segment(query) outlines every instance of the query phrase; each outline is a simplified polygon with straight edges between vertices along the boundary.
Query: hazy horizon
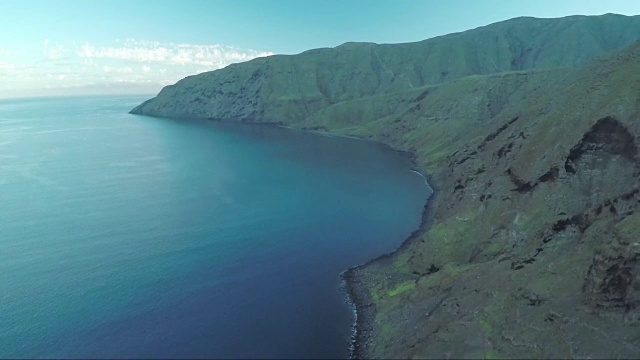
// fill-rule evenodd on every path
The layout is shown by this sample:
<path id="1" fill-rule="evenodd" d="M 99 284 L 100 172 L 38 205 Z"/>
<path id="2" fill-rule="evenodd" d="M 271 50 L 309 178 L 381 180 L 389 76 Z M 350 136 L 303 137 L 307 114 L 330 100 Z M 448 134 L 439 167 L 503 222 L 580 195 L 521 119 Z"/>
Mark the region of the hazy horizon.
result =
<path id="1" fill-rule="evenodd" d="M 346 42 L 400 43 L 418 41 L 455 32 L 464 31 L 521 16 L 549 18 L 577 15 L 601 15 L 607 13 L 634 15 L 640 13 L 640 4 L 629 0 L 568 2 L 546 0 L 533 3 L 516 3 L 499 0 L 479 2 L 469 0 L 448 4 L 432 1 L 379 1 L 373 4 L 361 0 L 349 1 L 299 2 L 286 0 L 270 2 L 242 1 L 223 1 L 155 2 L 145 1 L 128 2 L 119 1 L 78 3 L 65 0 L 54 4 L 39 1 L 26 1 L 19 4 L 0 3 L 0 19 L 11 31 L 0 34 L 0 98 L 23 98 L 44 96 L 130 94 L 155 94 L 163 87 L 190 75 L 222 68 L 230 64 L 276 54 L 294 54 L 318 47 L 334 47 Z"/>

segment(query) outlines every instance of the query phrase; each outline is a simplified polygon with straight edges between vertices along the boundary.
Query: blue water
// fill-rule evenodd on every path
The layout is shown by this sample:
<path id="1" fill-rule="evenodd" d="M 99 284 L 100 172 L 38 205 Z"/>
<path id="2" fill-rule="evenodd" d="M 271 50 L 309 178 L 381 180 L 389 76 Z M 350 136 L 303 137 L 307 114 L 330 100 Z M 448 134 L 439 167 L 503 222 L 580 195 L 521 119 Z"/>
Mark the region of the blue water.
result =
<path id="1" fill-rule="evenodd" d="M 143 97 L 89 97 L 0 101 L 0 357 L 347 357 L 352 313 L 340 288 L 339 272 L 397 247 L 418 224 L 428 189 L 423 178 L 411 171 L 408 159 L 376 143 L 317 135 L 265 126 L 162 119 L 127 114 Z"/>

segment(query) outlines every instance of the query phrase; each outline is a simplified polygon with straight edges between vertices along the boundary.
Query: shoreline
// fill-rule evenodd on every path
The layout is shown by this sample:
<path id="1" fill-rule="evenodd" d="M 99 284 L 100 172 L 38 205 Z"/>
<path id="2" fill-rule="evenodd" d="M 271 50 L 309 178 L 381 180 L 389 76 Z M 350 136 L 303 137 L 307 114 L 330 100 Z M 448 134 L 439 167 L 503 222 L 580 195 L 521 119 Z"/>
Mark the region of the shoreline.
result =
<path id="1" fill-rule="evenodd" d="M 320 130 L 304 129 L 278 123 L 264 122 L 250 122 L 249 124 L 273 126 L 283 129 L 315 134 L 322 136 L 337 137 L 370 142 L 379 144 L 408 158 L 412 166 L 408 170 L 422 176 L 426 185 L 431 191 L 423 206 L 420 223 L 417 228 L 407 236 L 396 249 L 380 255 L 361 264 L 353 266 L 340 273 L 341 287 L 345 293 L 345 301 L 351 309 L 353 318 L 351 329 L 349 348 L 349 359 L 364 359 L 367 348 L 371 340 L 370 336 L 372 324 L 375 320 L 375 310 L 367 289 L 360 279 L 360 271 L 371 264 L 389 259 L 408 246 L 413 240 L 417 238 L 430 227 L 433 219 L 433 201 L 439 192 L 437 186 L 433 185 L 434 181 L 426 174 L 421 172 L 417 164 L 417 155 L 411 151 L 401 150 L 379 140 L 331 132 L 326 130 Z M 233 120 L 226 120 L 204 119 L 211 121 L 223 121 L 238 122 Z"/>
<path id="2" fill-rule="evenodd" d="M 433 206 L 435 198 L 439 195 L 439 190 L 430 176 L 420 171 L 416 161 L 417 157 L 415 153 L 395 148 L 388 144 L 378 140 L 320 130 L 302 129 L 282 124 L 269 122 L 247 122 L 225 119 L 163 117 L 168 119 L 181 120 L 194 120 L 237 123 L 266 126 L 272 126 L 284 129 L 305 132 L 323 136 L 338 137 L 371 142 L 382 145 L 397 153 L 407 156 L 412 165 L 408 170 L 422 176 L 426 186 L 432 191 L 425 200 L 422 212 L 420 224 L 397 248 L 387 253 L 382 254 L 361 264 L 353 266 L 341 272 L 339 276 L 341 282 L 340 286 L 345 293 L 345 300 L 351 309 L 353 318 L 351 329 L 349 348 L 349 359 L 364 359 L 366 351 L 371 340 L 370 335 L 373 321 L 375 321 L 375 309 L 367 290 L 360 278 L 362 269 L 372 264 L 390 259 L 416 239 L 430 227 L 433 219 Z M 143 114 L 134 115 L 151 116 Z"/>
<path id="3" fill-rule="evenodd" d="M 331 132 L 326 130 L 320 130 L 304 129 L 277 123 L 263 122 L 250 122 L 250 124 L 273 126 L 288 130 L 299 131 L 324 136 L 345 138 L 376 143 L 404 156 L 407 156 L 412 166 L 408 170 L 422 176 L 426 186 L 432 191 L 425 200 L 422 212 L 420 223 L 417 228 L 407 236 L 396 249 L 378 256 L 358 265 L 353 266 L 340 273 L 341 287 L 345 293 L 345 301 L 351 309 L 353 318 L 351 329 L 349 348 L 349 359 L 364 359 L 367 348 L 371 340 L 370 336 L 372 324 L 375 320 L 375 310 L 367 289 L 360 279 L 362 269 L 372 264 L 390 259 L 409 245 L 413 240 L 417 238 L 430 227 L 433 219 L 433 204 L 439 190 L 430 176 L 422 172 L 417 165 L 417 155 L 411 151 L 401 150 L 379 140 Z M 225 120 L 205 119 L 208 120 L 237 122 L 233 120 Z"/>
<path id="4" fill-rule="evenodd" d="M 364 359 L 368 346 L 371 341 L 370 335 L 372 330 L 372 324 L 375 320 L 375 309 L 366 287 L 360 279 L 362 269 L 372 264 L 390 259 L 405 248 L 422 234 L 428 230 L 433 220 L 433 206 L 435 198 L 439 192 L 437 186 L 433 185 L 434 181 L 427 175 L 421 171 L 417 165 L 417 156 L 414 152 L 397 149 L 390 145 L 378 140 L 334 133 L 324 130 L 312 130 L 302 129 L 280 124 L 268 123 L 258 123 L 279 127 L 285 129 L 317 134 L 323 136 L 338 137 L 373 142 L 384 146 L 395 152 L 408 156 L 412 166 L 409 170 L 421 176 L 431 192 L 425 200 L 420 223 L 416 229 L 395 249 L 390 252 L 382 254 L 361 264 L 353 266 L 340 273 L 341 287 L 345 292 L 345 300 L 351 309 L 353 318 L 350 337 L 349 354 L 349 359 Z"/>
<path id="5" fill-rule="evenodd" d="M 408 170 L 421 176 L 424 180 L 425 184 L 431 191 L 425 200 L 419 225 L 397 248 L 387 253 L 382 254 L 361 264 L 353 266 L 340 273 L 341 287 L 345 292 L 345 300 L 351 309 L 353 318 L 350 337 L 349 354 L 349 359 L 361 359 L 366 358 L 365 353 L 371 340 L 370 336 L 372 324 L 375 320 L 375 310 L 367 289 L 360 279 L 362 269 L 372 264 L 390 259 L 405 248 L 414 240 L 429 229 L 433 220 L 433 203 L 439 191 L 437 186 L 433 185 L 434 181 L 430 177 L 421 171 L 417 165 L 417 156 L 414 152 L 397 149 L 390 145 L 378 140 L 349 135 L 339 134 L 324 130 L 316 130 L 302 129 L 280 124 L 270 123 L 257 123 L 286 129 L 306 132 L 323 136 L 338 137 L 373 142 L 384 146 L 395 152 L 409 157 L 412 167 Z"/>
<path id="6" fill-rule="evenodd" d="M 420 225 L 395 249 L 388 253 L 382 254 L 364 263 L 352 267 L 346 270 L 341 273 L 341 278 L 345 285 L 347 301 L 353 309 L 354 313 L 354 317 L 352 329 L 349 359 L 361 359 L 366 358 L 366 352 L 371 341 L 372 324 L 375 320 L 375 316 L 376 310 L 366 287 L 361 278 L 361 271 L 365 268 L 375 263 L 386 261 L 390 259 L 408 246 L 431 226 L 433 219 L 433 211 L 434 201 L 439 193 L 437 187 L 433 186 L 428 177 L 421 173 L 425 179 L 426 184 L 432 191 L 425 201 L 421 217 Z"/>

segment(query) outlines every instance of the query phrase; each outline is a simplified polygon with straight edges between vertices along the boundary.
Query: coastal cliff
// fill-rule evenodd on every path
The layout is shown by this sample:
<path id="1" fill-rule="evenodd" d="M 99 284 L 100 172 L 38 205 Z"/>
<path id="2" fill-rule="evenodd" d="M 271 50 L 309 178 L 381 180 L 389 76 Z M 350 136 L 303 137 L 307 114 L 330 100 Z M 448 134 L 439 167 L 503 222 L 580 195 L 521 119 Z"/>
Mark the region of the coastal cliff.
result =
<path id="1" fill-rule="evenodd" d="M 431 357 L 640 357 L 640 215 L 640 161 L 637 139 L 640 123 L 640 18 L 608 14 L 594 17 L 578 16 L 556 19 L 518 18 L 460 33 L 408 44 L 387 45 L 348 43 L 332 49 L 311 50 L 298 55 L 261 58 L 184 79 L 163 89 L 158 96 L 133 109 L 133 113 L 157 116 L 202 118 L 279 124 L 307 130 L 320 130 L 376 140 L 413 154 L 420 170 L 428 175 L 435 190 L 421 227 L 398 251 L 351 270 L 346 275 L 360 315 L 355 356 L 388 358 Z"/>

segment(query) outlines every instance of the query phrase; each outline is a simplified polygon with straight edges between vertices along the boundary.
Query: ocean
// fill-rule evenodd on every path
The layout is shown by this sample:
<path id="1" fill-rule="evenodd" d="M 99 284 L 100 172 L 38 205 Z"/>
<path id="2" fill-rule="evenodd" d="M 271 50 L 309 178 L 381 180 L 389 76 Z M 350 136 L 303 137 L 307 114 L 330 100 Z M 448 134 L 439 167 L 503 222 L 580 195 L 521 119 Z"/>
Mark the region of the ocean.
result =
<path id="1" fill-rule="evenodd" d="M 90 97 L 44 98 L 0 101 L 0 357 L 195 358 L 210 357 L 347 358 L 352 324 L 352 311 L 341 288 L 340 272 L 395 249 L 419 224 L 425 201 L 431 191 L 422 176 L 411 171 L 410 159 L 374 142 L 319 135 L 269 126 L 208 121 L 163 119 L 127 114 L 148 96 L 100 96 Z"/>

